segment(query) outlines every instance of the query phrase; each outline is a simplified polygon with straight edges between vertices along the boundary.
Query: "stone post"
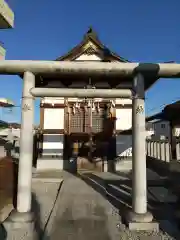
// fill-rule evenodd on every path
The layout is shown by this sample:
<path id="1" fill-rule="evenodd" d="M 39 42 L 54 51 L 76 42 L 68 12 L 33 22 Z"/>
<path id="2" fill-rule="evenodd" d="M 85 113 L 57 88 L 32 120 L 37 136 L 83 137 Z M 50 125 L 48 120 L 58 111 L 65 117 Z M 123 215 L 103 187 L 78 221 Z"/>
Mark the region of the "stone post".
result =
<path id="1" fill-rule="evenodd" d="M 33 133 L 34 127 L 33 129 L 34 121 L 34 99 L 29 92 L 29 91 L 35 84 L 35 77 L 32 73 L 28 72 L 24 72 L 24 83 L 22 101 L 22 109 L 21 124 L 20 147 L 19 171 L 18 174 L 18 183 L 17 206 L 17 211 L 23 213 L 31 211 L 31 191 L 32 171 L 33 149 Z"/>
<path id="2" fill-rule="evenodd" d="M 19 165 L 18 176 L 17 199 L 17 209 L 11 213 L 4 225 L 8 232 L 9 227 L 11 232 L 13 228 L 19 228 L 23 229 L 24 226 L 28 227 L 33 232 L 34 227 L 33 223 L 34 221 L 34 217 L 31 211 L 31 203 L 32 199 L 31 198 L 32 194 L 31 190 L 32 174 L 33 148 L 33 139 L 34 107 L 34 99 L 30 93 L 31 88 L 35 87 L 35 77 L 33 73 L 29 72 L 25 72 L 24 75 L 22 102 L 21 126 L 20 143 L 20 150 Z M 8 225 L 9 222 L 12 225 Z"/>
<path id="3" fill-rule="evenodd" d="M 131 230 L 140 230 L 157 229 L 158 224 L 153 224 L 151 225 L 153 217 L 151 213 L 147 212 L 147 187 L 146 164 L 146 141 L 145 118 L 145 100 L 144 81 L 144 77 L 139 73 L 134 77 L 133 86 L 134 90 L 134 94 L 132 102 L 132 172 L 133 170 L 132 179 L 132 210 L 127 215 L 127 219 L 128 225 Z"/>

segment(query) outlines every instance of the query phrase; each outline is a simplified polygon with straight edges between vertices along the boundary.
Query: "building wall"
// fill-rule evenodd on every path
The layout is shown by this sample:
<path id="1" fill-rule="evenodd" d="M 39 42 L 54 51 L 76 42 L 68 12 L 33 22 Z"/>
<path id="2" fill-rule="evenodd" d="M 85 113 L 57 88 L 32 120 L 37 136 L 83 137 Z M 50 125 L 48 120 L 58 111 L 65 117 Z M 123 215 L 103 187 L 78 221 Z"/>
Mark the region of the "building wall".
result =
<path id="1" fill-rule="evenodd" d="M 58 109 L 60 108 L 45 108 L 44 111 L 44 129 L 58 129 L 56 130 L 64 129 L 64 109 L 62 108 Z"/>
<path id="2" fill-rule="evenodd" d="M 119 132 L 124 131 L 122 130 L 127 130 L 132 128 L 132 100 L 130 99 L 125 99 L 119 98 L 121 99 L 116 99 L 116 104 L 118 104 L 118 106 L 126 107 L 124 108 L 117 108 L 116 111 L 116 130 Z M 132 135 L 123 135 L 120 133 L 120 134 L 116 136 L 116 155 L 119 156 L 132 156 Z"/>
<path id="3" fill-rule="evenodd" d="M 152 123 L 152 128 L 154 132 L 154 134 L 153 135 L 158 138 L 160 138 L 160 136 L 165 136 L 165 137 L 170 139 L 170 133 L 171 129 L 169 121 L 165 121 L 161 120 L 162 121 L 157 121 Z M 180 126 L 179 124 L 175 124 L 177 125 L 174 128 L 174 135 L 176 136 L 180 136 Z"/>
<path id="4" fill-rule="evenodd" d="M 127 130 L 131 128 L 132 126 L 132 109 L 127 108 L 124 108 L 120 109 L 116 109 L 116 130 Z"/>
<path id="5" fill-rule="evenodd" d="M 62 158 L 63 156 L 63 150 L 64 146 L 63 142 L 64 138 L 62 134 L 44 134 L 43 137 L 43 155 L 46 156 L 51 156 L 58 157 Z"/>
<path id="6" fill-rule="evenodd" d="M 170 138 L 170 128 L 169 121 L 158 121 L 153 123 L 152 124 L 152 128 L 154 131 L 154 136 L 158 138 L 160 138 L 162 136 L 166 136 L 164 137 Z"/>
<path id="7" fill-rule="evenodd" d="M 43 128 L 46 129 L 64 129 L 64 108 L 53 108 L 53 104 L 62 103 L 64 103 L 64 100 L 59 100 L 55 98 L 47 98 L 40 102 L 43 103 L 48 103 L 52 105 L 52 107 L 50 108 L 44 108 L 44 121 Z M 128 108 L 122 106 L 122 108 L 118 103 L 118 108 L 116 108 L 116 130 L 121 130 L 119 131 L 130 129 L 132 125 L 132 110 L 131 106 L 126 107 Z M 79 99 L 73 98 L 67 99 L 75 102 Z M 97 101 L 102 101 L 102 99 L 94 99 Z M 123 101 L 123 99 L 120 100 Z"/>
<path id="8" fill-rule="evenodd" d="M 43 135 L 42 156 L 45 157 L 53 156 L 55 157 L 62 158 L 63 154 L 64 142 L 64 134 L 63 136 L 62 131 L 64 128 L 64 108 L 53 108 L 54 103 L 55 104 L 64 104 L 64 99 L 62 98 L 56 98 L 46 97 L 41 100 L 41 103 L 50 104 L 51 107 L 47 108 L 43 108 L 42 111 L 43 116 L 41 116 L 43 123 L 43 129 L 47 131 Z M 51 132 L 51 130 L 55 130 L 55 132 Z"/>
<path id="9" fill-rule="evenodd" d="M 129 99 L 120 99 L 122 100 L 117 99 L 116 102 L 118 102 L 118 107 L 116 110 L 116 123 L 115 125 L 118 132 L 125 130 L 131 129 L 132 125 L 132 109 L 130 104 L 129 104 L 127 108 L 125 104 L 124 107 L 120 105 L 120 102 L 126 104 L 127 104 L 131 102 L 127 100 Z M 62 108 L 45 108 L 44 111 L 44 129 L 49 129 L 64 130 L 64 109 Z M 118 135 L 116 141 L 116 149 L 117 155 L 122 155 L 122 154 L 126 155 L 131 155 L 131 151 L 129 148 L 131 147 L 132 141 L 132 136 L 126 136 Z M 45 145 L 43 144 L 43 151 L 45 155 L 47 155 L 46 153 L 47 149 L 52 149 L 53 152 L 52 143 L 48 143 L 47 140 Z M 57 103 L 62 103 L 62 99 L 58 102 L 58 99 L 54 99 L 46 98 L 44 102 L 53 104 Z M 61 135 L 61 147 L 62 145 L 63 147 L 64 141 Z M 77 99 L 72 99 L 72 98 L 68 100 L 74 101 L 72 100 L 77 101 Z M 47 137 L 48 133 L 47 135 L 46 133 L 46 139 Z M 101 101 L 101 99 L 98 100 Z"/>

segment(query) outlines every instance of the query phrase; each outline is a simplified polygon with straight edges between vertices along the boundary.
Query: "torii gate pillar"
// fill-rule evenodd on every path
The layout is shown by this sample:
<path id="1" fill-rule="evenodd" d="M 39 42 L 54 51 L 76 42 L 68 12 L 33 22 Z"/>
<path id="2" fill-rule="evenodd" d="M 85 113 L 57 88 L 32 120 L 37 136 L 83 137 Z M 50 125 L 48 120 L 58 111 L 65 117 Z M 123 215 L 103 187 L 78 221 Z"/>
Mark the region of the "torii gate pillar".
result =
<path id="1" fill-rule="evenodd" d="M 8 229 L 11 228 L 10 234 L 13 233 L 13 229 L 20 228 L 27 231 L 28 235 L 32 233 L 32 236 L 27 236 L 33 239 L 37 239 L 35 228 L 35 218 L 31 208 L 32 196 L 32 190 L 31 186 L 32 178 L 32 169 L 33 153 L 33 149 L 34 113 L 34 97 L 31 95 L 30 90 L 31 88 L 35 87 L 35 75 L 30 72 L 25 72 L 24 75 L 23 85 L 22 106 L 21 123 L 20 146 L 20 154 L 18 172 L 17 208 L 17 209 L 12 212 L 9 217 L 4 223 L 4 225 L 8 233 Z"/>
<path id="2" fill-rule="evenodd" d="M 130 230 L 159 230 L 159 225 L 157 222 L 153 222 L 153 217 L 151 213 L 147 211 L 147 192 L 146 159 L 146 140 L 145 117 L 145 98 L 144 83 L 144 79 L 143 74 L 139 73 L 134 77 L 133 84 L 133 89 L 134 94 L 132 102 L 132 210 L 126 216 L 126 220 Z"/>

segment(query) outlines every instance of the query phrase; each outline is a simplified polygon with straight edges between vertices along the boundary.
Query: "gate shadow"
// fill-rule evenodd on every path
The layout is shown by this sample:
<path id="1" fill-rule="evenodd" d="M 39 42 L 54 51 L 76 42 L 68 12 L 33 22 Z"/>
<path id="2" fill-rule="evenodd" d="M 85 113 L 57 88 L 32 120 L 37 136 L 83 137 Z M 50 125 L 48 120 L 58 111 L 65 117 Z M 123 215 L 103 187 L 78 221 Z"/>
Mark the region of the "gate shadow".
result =
<path id="1" fill-rule="evenodd" d="M 130 179 L 123 180 L 105 179 L 96 175 L 92 173 L 84 173 L 82 174 L 77 174 L 77 176 L 83 180 L 87 184 L 99 193 L 114 206 L 118 210 L 123 224 L 125 224 L 125 217 L 128 210 L 132 209 L 132 180 Z M 178 229 L 176 220 L 174 215 L 176 207 L 176 203 L 172 202 L 161 202 L 157 199 L 155 195 L 154 195 L 148 191 L 148 195 L 151 195 L 151 197 L 148 196 L 148 210 L 153 213 L 154 218 L 160 225 L 160 229 L 164 232 L 168 233 L 172 237 L 178 240 L 180 237 Z M 148 182 L 148 187 L 155 187 L 160 186 L 164 187 L 167 183 L 163 180 L 157 181 L 159 180 L 152 180 Z M 168 220 L 173 226 L 173 223 L 175 227 L 173 230 L 167 223 Z"/>

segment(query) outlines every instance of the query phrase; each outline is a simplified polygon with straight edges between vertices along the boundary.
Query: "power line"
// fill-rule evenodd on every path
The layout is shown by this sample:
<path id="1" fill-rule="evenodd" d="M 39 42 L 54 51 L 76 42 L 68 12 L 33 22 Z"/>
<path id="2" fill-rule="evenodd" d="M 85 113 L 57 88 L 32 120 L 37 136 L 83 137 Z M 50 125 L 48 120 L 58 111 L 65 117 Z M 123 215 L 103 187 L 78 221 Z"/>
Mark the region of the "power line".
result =
<path id="1" fill-rule="evenodd" d="M 148 110 L 148 114 L 149 113 L 157 109 L 160 109 L 166 106 L 168 104 L 166 103 L 163 104 L 157 107 L 154 107 Z M 178 100 L 180 100 L 180 97 L 177 97 L 173 99 L 172 98 L 171 103 L 172 103 Z"/>

